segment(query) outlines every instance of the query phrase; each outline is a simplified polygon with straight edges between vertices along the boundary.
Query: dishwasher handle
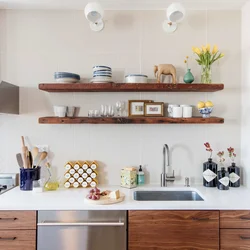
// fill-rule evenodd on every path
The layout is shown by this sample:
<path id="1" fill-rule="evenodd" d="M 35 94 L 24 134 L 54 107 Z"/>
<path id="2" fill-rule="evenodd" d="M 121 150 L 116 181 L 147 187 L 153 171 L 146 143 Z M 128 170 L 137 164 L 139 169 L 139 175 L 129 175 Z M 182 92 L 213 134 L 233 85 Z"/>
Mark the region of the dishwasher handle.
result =
<path id="1" fill-rule="evenodd" d="M 57 222 L 47 221 L 43 221 L 36 224 L 39 226 L 103 226 L 107 227 L 112 226 L 125 226 L 125 223 L 121 221 L 115 222 Z"/>

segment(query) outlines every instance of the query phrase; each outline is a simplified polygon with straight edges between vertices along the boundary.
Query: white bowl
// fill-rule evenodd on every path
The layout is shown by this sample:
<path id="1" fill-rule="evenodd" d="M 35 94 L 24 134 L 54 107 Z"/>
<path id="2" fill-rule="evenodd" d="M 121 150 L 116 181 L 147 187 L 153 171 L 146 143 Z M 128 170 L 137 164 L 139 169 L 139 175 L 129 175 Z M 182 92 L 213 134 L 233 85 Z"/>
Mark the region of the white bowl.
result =
<path id="1" fill-rule="evenodd" d="M 125 76 L 125 79 L 126 83 L 147 83 L 148 81 L 148 76 L 139 74 L 132 74 Z"/>
<path id="2" fill-rule="evenodd" d="M 75 83 L 80 81 L 74 78 L 58 78 L 54 80 L 56 80 L 56 82 L 61 83 Z"/>
<path id="3" fill-rule="evenodd" d="M 54 113 L 56 117 L 66 117 L 67 107 L 68 106 L 54 106 Z"/>
<path id="4" fill-rule="evenodd" d="M 93 73 L 95 71 L 103 70 L 112 72 L 112 71 L 111 67 L 105 66 L 95 66 L 91 69 L 93 69 Z"/>

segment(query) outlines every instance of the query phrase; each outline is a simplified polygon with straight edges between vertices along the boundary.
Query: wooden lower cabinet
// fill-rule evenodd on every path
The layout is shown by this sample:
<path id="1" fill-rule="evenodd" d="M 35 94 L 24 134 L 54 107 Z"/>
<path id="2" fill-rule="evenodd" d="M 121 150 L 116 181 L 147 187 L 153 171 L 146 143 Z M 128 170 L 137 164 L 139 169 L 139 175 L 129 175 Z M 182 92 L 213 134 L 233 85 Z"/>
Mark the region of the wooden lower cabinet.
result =
<path id="1" fill-rule="evenodd" d="M 245 211 L 241 211 L 237 210 L 239 211 L 220 211 L 220 228 L 227 229 L 250 229 L 250 211 L 246 210 Z"/>
<path id="2" fill-rule="evenodd" d="M 219 211 L 129 211 L 128 224 L 128 250 L 202 250 L 219 250 Z"/>
<path id="3" fill-rule="evenodd" d="M 223 250 L 250 250 L 250 229 L 221 229 L 220 232 L 220 249 Z"/>
<path id="4" fill-rule="evenodd" d="M 0 250 L 36 250 L 36 211 L 0 211 Z"/>
<path id="5" fill-rule="evenodd" d="M 0 250 L 36 250 L 36 230 L 0 230 Z"/>

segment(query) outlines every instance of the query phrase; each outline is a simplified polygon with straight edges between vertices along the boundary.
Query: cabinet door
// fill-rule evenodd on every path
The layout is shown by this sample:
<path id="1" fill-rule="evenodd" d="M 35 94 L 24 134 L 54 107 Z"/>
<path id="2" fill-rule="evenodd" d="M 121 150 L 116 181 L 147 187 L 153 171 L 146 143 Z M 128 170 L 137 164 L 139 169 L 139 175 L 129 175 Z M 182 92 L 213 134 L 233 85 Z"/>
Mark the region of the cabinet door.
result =
<path id="1" fill-rule="evenodd" d="M 239 228 L 246 229 L 250 229 L 250 211 L 246 211 L 220 211 L 220 228 L 231 229 L 241 229 Z"/>
<path id="2" fill-rule="evenodd" d="M 36 229 L 36 211 L 0 211 L 0 230 L 13 229 Z"/>
<path id="3" fill-rule="evenodd" d="M 36 231 L 34 230 L 0 230 L 0 250 L 36 250 Z"/>
<path id="4" fill-rule="evenodd" d="M 131 250 L 190 250 L 219 250 L 219 211 L 129 211 L 129 217 L 128 226 L 129 230 L 128 249 Z"/>
<path id="5" fill-rule="evenodd" d="M 248 229 L 222 229 L 220 232 L 220 249 L 223 250 L 250 250 L 250 230 Z"/>

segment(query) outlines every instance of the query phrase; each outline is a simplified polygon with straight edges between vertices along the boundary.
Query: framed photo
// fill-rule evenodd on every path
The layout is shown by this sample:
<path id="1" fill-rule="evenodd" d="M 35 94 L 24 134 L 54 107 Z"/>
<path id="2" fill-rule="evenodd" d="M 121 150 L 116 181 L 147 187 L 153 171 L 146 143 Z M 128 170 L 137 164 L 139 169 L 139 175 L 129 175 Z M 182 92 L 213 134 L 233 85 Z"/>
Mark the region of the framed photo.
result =
<path id="1" fill-rule="evenodd" d="M 153 103 L 153 101 L 149 100 L 129 100 L 128 103 L 128 116 L 133 117 L 140 117 L 145 116 L 145 103 Z"/>
<path id="2" fill-rule="evenodd" d="M 161 117 L 164 116 L 164 102 L 159 102 L 155 103 L 145 103 L 145 109 L 144 107 L 145 112 L 145 116 L 157 117 Z"/>

